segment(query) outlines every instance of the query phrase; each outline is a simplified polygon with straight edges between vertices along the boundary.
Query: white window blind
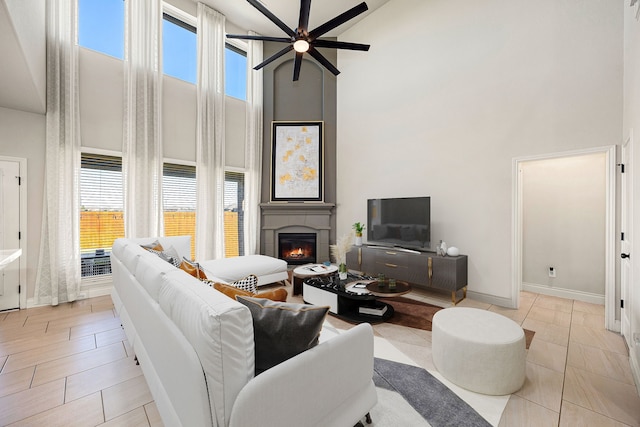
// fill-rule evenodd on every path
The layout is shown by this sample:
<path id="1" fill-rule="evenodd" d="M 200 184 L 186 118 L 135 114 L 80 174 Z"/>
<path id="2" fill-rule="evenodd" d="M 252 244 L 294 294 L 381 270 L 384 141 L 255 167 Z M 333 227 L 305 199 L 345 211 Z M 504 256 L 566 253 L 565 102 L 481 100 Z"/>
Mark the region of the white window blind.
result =
<path id="1" fill-rule="evenodd" d="M 164 230 L 166 236 L 190 235 L 192 237 L 191 242 L 191 256 L 193 259 L 195 252 L 195 225 L 196 203 L 196 170 L 195 166 L 182 165 L 165 163 L 163 167 L 163 194 L 164 216 Z"/>
<path id="2" fill-rule="evenodd" d="M 224 199 L 225 231 L 225 247 L 226 257 L 244 255 L 244 211 L 243 207 L 244 197 L 244 174 L 239 172 L 231 172 L 227 171 L 225 174 Z"/>
<path id="3" fill-rule="evenodd" d="M 112 273 L 109 256 L 114 240 L 124 236 L 122 173 L 122 163 L 119 157 L 82 153 L 81 158 L 80 183 L 80 229 L 81 275 L 85 277 Z"/>

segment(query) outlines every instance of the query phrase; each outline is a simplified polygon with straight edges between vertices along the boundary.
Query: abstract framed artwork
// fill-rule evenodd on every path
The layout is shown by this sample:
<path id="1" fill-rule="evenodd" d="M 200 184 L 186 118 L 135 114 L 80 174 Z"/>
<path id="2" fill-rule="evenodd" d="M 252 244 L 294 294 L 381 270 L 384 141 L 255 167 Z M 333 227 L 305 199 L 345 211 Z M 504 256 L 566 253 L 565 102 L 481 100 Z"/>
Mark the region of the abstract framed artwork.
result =
<path id="1" fill-rule="evenodd" d="M 323 202 L 323 131 L 324 121 L 273 121 L 272 127 L 271 202 Z"/>

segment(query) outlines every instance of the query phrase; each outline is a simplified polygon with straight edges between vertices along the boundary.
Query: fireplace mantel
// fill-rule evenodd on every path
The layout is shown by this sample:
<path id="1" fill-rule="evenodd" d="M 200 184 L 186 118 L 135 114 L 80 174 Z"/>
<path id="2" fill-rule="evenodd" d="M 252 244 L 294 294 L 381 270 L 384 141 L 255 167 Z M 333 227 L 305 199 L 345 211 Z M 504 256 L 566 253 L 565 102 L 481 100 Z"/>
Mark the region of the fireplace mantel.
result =
<path id="1" fill-rule="evenodd" d="M 336 205 L 332 203 L 264 203 L 260 204 L 262 211 L 262 235 L 263 253 L 269 256 L 278 257 L 278 233 L 294 233 L 315 232 L 317 236 L 317 262 L 329 261 L 329 240 L 331 229 L 331 216 Z"/>

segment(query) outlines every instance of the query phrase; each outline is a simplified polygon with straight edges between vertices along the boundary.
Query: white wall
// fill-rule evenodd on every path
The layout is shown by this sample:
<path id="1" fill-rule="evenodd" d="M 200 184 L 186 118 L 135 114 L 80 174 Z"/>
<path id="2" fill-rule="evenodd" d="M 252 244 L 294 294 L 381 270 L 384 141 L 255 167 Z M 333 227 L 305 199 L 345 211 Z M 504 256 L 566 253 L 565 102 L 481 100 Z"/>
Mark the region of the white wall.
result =
<path id="1" fill-rule="evenodd" d="M 535 292 L 544 292 L 545 288 L 556 290 L 585 292 L 604 301 L 605 289 L 605 253 L 606 157 L 604 153 L 526 162 L 521 163 L 523 228 L 523 284 Z M 556 278 L 549 277 L 548 267 L 555 267 Z"/>
<path id="2" fill-rule="evenodd" d="M 338 236 L 349 231 L 351 223 L 366 219 L 366 198 L 428 195 L 432 197 L 432 243 L 442 239 L 469 255 L 469 291 L 508 305 L 512 297 L 511 253 L 512 193 L 511 165 L 515 157 L 618 144 L 622 139 L 622 2 L 591 0 L 552 1 L 494 0 L 471 2 L 456 0 L 392 0 L 340 36 L 340 40 L 372 44 L 368 53 L 340 51 L 338 58 L 338 151 Z"/>
<path id="3" fill-rule="evenodd" d="M 625 41 L 624 56 L 625 60 L 624 99 L 624 117 L 623 126 L 625 139 L 633 135 L 634 148 L 632 161 L 633 165 L 632 169 L 634 194 L 632 202 L 633 206 L 633 227 L 631 240 L 632 244 L 631 250 L 636 256 L 640 247 L 640 115 L 640 22 L 635 19 L 636 8 L 625 7 L 624 15 Z M 632 266 L 632 279 L 630 292 L 631 336 L 640 334 L 640 289 L 638 285 L 640 278 L 640 261 L 635 257 L 631 258 Z M 630 349 L 630 359 L 637 386 L 640 391 L 640 346 L 632 341 Z"/>
<path id="4" fill-rule="evenodd" d="M 42 217 L 45 153 L 45 129 L 46 123 L 44 115 L 19 111 L 0 107 L 0 155 L 27 159 L 27 174 L 26 178 L 27 194 L 27 222 L 26 227 L 22 226 L 27 235 L 26 248 L 27 287 L 26 291 L 28 297 L 33 296 L 39 256 Z"/>

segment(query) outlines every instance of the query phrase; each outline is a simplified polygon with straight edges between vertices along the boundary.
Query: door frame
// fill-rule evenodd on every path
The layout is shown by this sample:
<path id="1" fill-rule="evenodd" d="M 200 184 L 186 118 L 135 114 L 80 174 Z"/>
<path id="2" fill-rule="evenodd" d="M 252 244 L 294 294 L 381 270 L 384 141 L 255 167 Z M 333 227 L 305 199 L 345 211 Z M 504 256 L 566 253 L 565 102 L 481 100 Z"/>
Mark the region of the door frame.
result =
<path id="1" fill-rule="evenodd" d="M 615 277 L 616 255 L 616 235 L 615 231 L 616 219 L 616 145 L 608 146 L 514 158 L 512 164 L 512 189 L 513 193 L 512 220 L 512 307 L 519 308 L 519 293 L 522 288 L 523 216 L 522 178 L 519 171 L 521 163 L 539 160 L 544 160 L 600 153 L 605 153 L 605 174 L 606 178 L 605 187 L 605 305 L 605 329 L 620 332 L 620 322 L 615 319 L 616 307 L 615 303 L 616 287 Z"/>
<path id="2" fill-rule="evenodd" d="M 27 170 L 27 159 L 7 156 L 0 156 L 0 161 L 15 162 L 19 163 L 19 168 L 21 180 L 19 188 L 20 205 L 19 208 L 19 225 L 21 236 L 19 245 L 22 250 L 22 255 L 18 258 L 20 283 L 19 308 L 23 309 L 27 308 L 27 261 L 28 257 L 27 250 L 27 243 L 28 239 L 27 232 Z"/>
<path id="3" fill-rule="evenodd" d="M 621 239 L 620 253 L 626 252 L 633 253 L 633 212 L 634 208 L 633 197 L 634 193 L 633 176 L 633 129 L 630 129 L 629 136 L 625 140 L 621 146 L 620 155 L 620 162 L 625 167 L 624 172 L 621 176 L 620 188 L 621 192 L 621 209 L 620 222 L 621 232 L 625 233 L 625 238 L 623 242 Z M 621 307 L 620 316 L 620 331 L 629 348 L 632 346 L 631 327 L 631 310 L 633 302 L 632 292 L 632 288 L 634 272 L 634 258 L 629 258 L 625 260 L 620 259 L 620 298 L 624 303 L 624 308 Z M 624 275 L 623 273 L 623 263 L 629 263 Z M 624 151 L 627 153 L 626 160 L 623 156 Z M 622 199 L 623 195 L 625 197 L 624 204 Z M 623 224 L 623 216 L 625 220 Z"/>

